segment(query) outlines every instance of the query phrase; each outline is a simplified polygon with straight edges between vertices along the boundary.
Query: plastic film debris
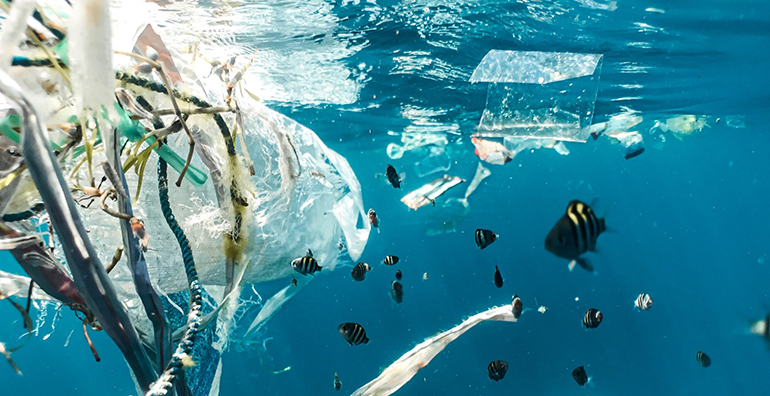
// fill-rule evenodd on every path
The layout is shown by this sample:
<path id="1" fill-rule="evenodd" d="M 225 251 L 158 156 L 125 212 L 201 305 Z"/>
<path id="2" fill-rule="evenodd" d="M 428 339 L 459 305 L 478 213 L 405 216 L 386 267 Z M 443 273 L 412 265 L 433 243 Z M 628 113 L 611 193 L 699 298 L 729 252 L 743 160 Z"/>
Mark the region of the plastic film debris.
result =
<path id="1" fill-rule="evenodd" d="M 453 187 L 464 181 L 464 180 L 456 176 L 445 175 L 438 178 L 409 193 L 400 200 L 411 209 L 416 210 L 421 207 L 434 202 L 436 198 L 440 196 Z"/>
<path id="2" fill-rule="evenodd" d="M 453 328 L 429 338 L 412 349 L 388 367 L 376 378 L 354 392 L 351 396 L 386 396 L 394 393 L 410 380 L 421 369 L 428 365 L 432 359 L 446 347 L 449 343 L 453 341 L 476 325 L 484 321 L 495 321 L 518 322 L 513 313 L 511 304 L 494 308 L 472 316 Z"/>
<path id="3" fill-rule="evenodd" d="M 470 82 L 490 82 L 486 105 L 478 129 L 478 135 L 484 137 L 497 137 L 514 136 L 531 138 L 586 142 L 588 135 L 587 128 L 592 120 L 603 56 L 599 54 L 586 54 L 559 52 L 514 51 L 491 50 L 482 60 L 471 77 Z"/>

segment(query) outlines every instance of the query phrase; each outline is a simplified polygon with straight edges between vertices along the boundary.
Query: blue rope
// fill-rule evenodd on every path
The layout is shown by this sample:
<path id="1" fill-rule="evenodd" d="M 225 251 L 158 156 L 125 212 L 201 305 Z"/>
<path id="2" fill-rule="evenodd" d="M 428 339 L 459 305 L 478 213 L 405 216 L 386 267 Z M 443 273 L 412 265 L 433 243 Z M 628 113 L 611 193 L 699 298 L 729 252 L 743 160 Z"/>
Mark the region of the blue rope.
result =
<path id="1" fill-rule="evenodd" d="M 182 254 L 189 287 L 191 300 L 186 332 L 178 344 L 177 348 L 163 373 L 146 394 L 146 396 L 165 395 L 172 386 L 176 377 L 184 367 L 184 358 L 189 357 L 192 351 L 196 337 L 198 333 L 202 316 L 202 288 L 200 284 L 190 244 L 184 232 L 178 223 L 171 209 L 169 201 L 167 175 L 167 163 L 160 157 L 158 163 L 158 178 L 159 196 L 162 213 L 179 244 Z"/>

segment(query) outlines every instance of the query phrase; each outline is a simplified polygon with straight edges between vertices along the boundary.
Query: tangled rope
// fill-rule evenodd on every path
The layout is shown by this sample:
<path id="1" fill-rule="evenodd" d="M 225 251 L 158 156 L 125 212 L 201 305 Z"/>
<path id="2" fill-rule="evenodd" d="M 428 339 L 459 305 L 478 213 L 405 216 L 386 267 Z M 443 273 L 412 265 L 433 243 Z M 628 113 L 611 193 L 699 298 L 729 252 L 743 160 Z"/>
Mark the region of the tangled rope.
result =
<path id="1" fill-rule="evenodd" d="M 152 384 L 145 396 L 165 395 L 172 386 L 174 381 L 181 370 L 191 364 L 191 353 L 198 333 L 202 316 L 202 289 L 200 285 L 191 247 L 186 236 L 176 220 L 169 203 L 167 175 L 167 163 L 160 157 L 158 163 L 158 175 L 159 197 L 162 212 L 167 223 L 178 241 L 182 254 L 190 291 L 190 308 L 187 321 L 186 330 L 166 368 L 157 381 Z"/>

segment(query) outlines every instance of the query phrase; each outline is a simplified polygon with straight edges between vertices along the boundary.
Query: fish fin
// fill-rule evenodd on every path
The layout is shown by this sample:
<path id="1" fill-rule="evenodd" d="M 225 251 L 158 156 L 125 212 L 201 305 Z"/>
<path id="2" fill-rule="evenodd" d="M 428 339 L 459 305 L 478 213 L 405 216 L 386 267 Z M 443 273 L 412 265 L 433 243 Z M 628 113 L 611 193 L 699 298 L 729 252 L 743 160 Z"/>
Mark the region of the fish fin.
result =
<path id="1" fill-rule="evenodd" d="M 577 265 L 576 260 L 571 260 L 568 264 L 568 268 L 571 273 L 574 270 L 576 263 Z"/>
<path id="2" fill-rule="evenodd" d="M 407 175 L 403 172 L 398 174 L 399 180 L 399 182 L 403 182 L 405 180 L 406 176 Z"/>
<path id="3" fill-rule="evenodd" d="M 595 384 L 593 380 L 593 377 L 588 377 L 586 384 L 587 385 L 592 388 L 595 388 Z"/>
<path id="4" fill-rule="evenodd" d="M 364 344 L 368 344 L 370 340 L 367 338 L 366 337 L 363 341 Z"/>
<path id="5" fill-rule="evenodd" d="M 375 227 L 377 231 L 378 235 L 380 232 L 380 231 L 379 227 Z"/>
<path id="6" fill-rule="evenodd" d="M 594 268 L 593 267 L 587 259 L 580 257 L 574 260 L 574 261 L 584 269 L 588 271 L 593 273 L 594 272 Z"/>

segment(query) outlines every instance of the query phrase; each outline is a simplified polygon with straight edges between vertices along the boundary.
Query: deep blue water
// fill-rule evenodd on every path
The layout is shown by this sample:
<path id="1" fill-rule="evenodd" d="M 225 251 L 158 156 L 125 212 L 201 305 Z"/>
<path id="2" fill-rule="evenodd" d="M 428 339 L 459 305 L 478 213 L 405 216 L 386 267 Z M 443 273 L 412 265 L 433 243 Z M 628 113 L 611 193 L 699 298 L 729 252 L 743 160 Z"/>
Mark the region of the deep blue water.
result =
<path id="1" fill-rule="evenodd" d="M 362 283 L 353 282 L 347 269 L 319 275 L 263 328 L 272 370 L 292 366 L 285 374 L 271 374 L 262 368 L 257 351 L 229 352 L 224 356 L 221 395 L 337 395 L 331 384 L 336 371 L 344 384 L 340 394 L 350 394 L 423 339 L 455 325 L 468 316 L 521 295 L 526 308 L 537 308 L 535 300 L 549 308 L 548 313 L 526 312 L 518 323 L 482 323 L 451 344 L 396 395 L 764 395 L 770 393 L 770 351 L 761 338 L 747 333 L 748 324 L 770 311 L 770 227 L 770 154 L 770 133 L 766 119 L 770 105 L 770 3 L 763 1 L 619 1 L 615 11 L 590 8 L 578 1 L 553 2 L 423 2 L 331 3 L 338 25 L 333 38 L 359 48 L 343 60 L 355 79 L 362 63 L 366 71 L 354 104 L 271 102 L 271 106 L 314 130 L 329 146 L 347 158 L 363 186 L 365 206 L 375 208 L 381 219 L 381 233 L 372 232 L 361 262 L 377 263 L 387 254 L 399 255 L 403 261 L 393 268 L 377 265 Z M 423 156 L 410 152 L 400 159 L 389 159 L 384 148 L 416 120 L 405 117 L 405 108 L 435 111 L 425 120 L 459 126 L 448 136 L 453 163 L 448 173 L 471 180 L 478 163 L 470 140 L 486 102 L 487 85 L 466 82 L 476 65 L 490 49 L 567 51 L 605 54 L 593 121 L 602 122 L 625 107 L 639 112 L 646 150 L 641 156 L 625 161 L 621 149 L 604 138 L 584 144 L 569 144 L 567 157 L 545 149 L 521 153 L 505 166 L 484 164 L 493 172 L 469 199 L 471 210 L 453 233 L 426 237 L 426 221 L 453 215 L 441 205 L 448 197 L 462 197 L 467 182 L 438 199 L 436 205 L 410 212 L 399 200 L 403 195 L 437 176 L 417 177 L 412 164 Z M 48 340 L 36 337 L 13 357 L 26 375 L 17 377 L 0 362 L 0 394 L 117 395 L 136 394 L 125 362 L 106 334 L 91 334 L 103 361 L 95 364 L 80 332 L 80 323 L 66 313 Z M 589 255 L 597 274 L 567 270 L 567 263 L 544 250 L 544 238 L 572 198 L 592 202 L 611 230 L 598 240 L 599 253 Z M 711 126 L 680 140 L 670 137 L 664 142 L 648 132 L 655 121 L 682 114 L 706 115 Z M 361 322 L 372 342 L 351 348 L 337 334 L 338 323 Z M 374 177 L 390 163 L 407 174 L 401 191 Z M 404 272 L 404 302 L 396 306 L 387 293 L 396 268 Z M 496 383 L 487 378 L 486 364 L 499 358 L 511 363 L 506 379 Z M 473 230 L 487 227 L 502 237 L 483 252 L 474 245 Z M 605 319 L 598 329 L 586 331 L 579 322 L 591 306 L 601 309 Z M 648 312 L 634 312 L 632 300 L 642 291 L 654 297 L 654 307 Z M 579 388 L 569 373 L 584 364 L 595 386 Z M 287 284 L 279 281 L 255 286 L 260 295 L 267 297 Z M 5 326 L 20 326 L 10 305 L 0 304 Z M 714 364 L 703 369 L 694 360 L 697 350 L 707 351 Z M 506 282 L 500 290 L 492 282 L 497 264 Z M 243 46 L 270 46 L 271 37 L 261 37 Z M 743 120 L 745 128 L 727 127 L 726 118 Z M 74 328 L 68 348 L 62 346 Z"/>

